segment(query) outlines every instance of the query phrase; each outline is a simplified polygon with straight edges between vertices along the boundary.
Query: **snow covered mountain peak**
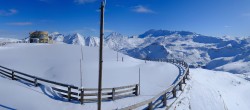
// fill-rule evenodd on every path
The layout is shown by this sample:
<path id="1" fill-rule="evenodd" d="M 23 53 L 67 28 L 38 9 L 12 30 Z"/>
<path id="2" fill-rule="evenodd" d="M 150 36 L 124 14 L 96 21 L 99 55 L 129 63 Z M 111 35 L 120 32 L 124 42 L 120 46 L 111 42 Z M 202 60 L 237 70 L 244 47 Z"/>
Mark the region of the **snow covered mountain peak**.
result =
<path id="1" fill-rule="evenodd" d="M 64 38 L 64 42 L 70 44 L 76 44 L 81 45 L 85 45 L 85 41 L 84 37 L 80 34 L 78 33 L 74 33 L 76 34 L 65 36 Z"/>
<path id="2" fill-rule="evenodd" d="M 238 38 L 229 36 L 219 37 L 208 36 L 194 33 L 195 32 L 183 31 L 179 31 L 159 30 L 151 29 L 142 34 L 136 36 L 128 37 L 116 32 L 110 34 L 104 38 L 104 45 L 114 50 L 119 51 L 125 54 L 141 59 L 147 58 L 151 59 L 160 58 L 168 58 L 183 59 L 191 65 L 195 67 L 202 66 L 209 69 L 222 70 L 237 73 L 250 72 L 250 69 L 246 68 L 242 68 L 242 66 L 234 66 L 236 64 L 245 66 L 250 64 L 250 57 L 248 57 L 250 54 L 250 37 Z M 78 33 L 66 36 L 57 32 L 49 34 L 53 37 L 54 42 L 66 43 L 69 44 L 89 46 L 99 46 L 99 37 L 84 37 Z M 235 69 L 227 69 L 233 66 Z M 241 69 L 243 71 L 237 71 Z"/>
<path id="3" fill-rule="evenodd" d="M 197 34 L 192 32 L 186 31 L 175 31 L 163 30 L 159 30 L 151 29 L 149 30 L 144 33 L 140 35 L 139 34 L 139 38 L 152 37 L 166 36 L 175 35 L 185 36 L 189 35 L 193 35 Z"/>
<path id="4" fill-rule="evenodd" d="M 90 36 L 86 38 L 85 39 L 85 46 L 91 46 L 96 47 L 94 46 L 99 46 L 99 42 L 100 42 L 98 37 Z"/>
<path id="5" fill-rule="evenodd" d="M 56 35 L 61 33 L 58 32 L 53 32 L 48 35 Z"/>
<path id="6" fill-rule="evenodd" d="M 126 37 L 121 34 L 117 32 L 113 32 L 111 33 L 107 36 L 104 38 L 107 39 L 118 37 Z"/>
<path id="7" fill-rule="evenodd" d="M 58 43 L 59 42 L 63 42 L 64 40 L 64 35 L 59 33 L 60 32 L 54 32 L 48 35 L 51 36 L 54 42 Z"/>
<path id="8" fill-rule="evenodd" d="M 80 33 L 79 33 L 75 33 L 71 36 L 80 37 L 84 38 L 83 37 Z"/>

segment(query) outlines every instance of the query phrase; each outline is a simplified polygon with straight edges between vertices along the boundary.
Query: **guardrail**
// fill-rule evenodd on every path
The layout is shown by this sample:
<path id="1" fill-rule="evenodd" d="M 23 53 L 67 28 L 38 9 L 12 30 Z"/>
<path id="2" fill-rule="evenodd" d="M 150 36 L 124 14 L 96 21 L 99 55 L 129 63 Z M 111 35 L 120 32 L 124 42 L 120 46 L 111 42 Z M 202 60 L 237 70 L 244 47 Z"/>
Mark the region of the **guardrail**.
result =
<path id="1" fill-rule="evenodd" d="M 159 59 L 155 60 L 150 60 L 153 61 L 167 62 L 180 65 L 184 67 L 185 69 L 184 73 L 180 76 L 178 80 L 168 88 L 155 96 L 154 97 L 149 99 L 132 105 L 121 109 L 122 110 L 130 110 L 138 108 L 144 106 L 149 110 L 153 110 L 158 103 L 154 103 L 159 101 L 157 100 L 160 99 L 161 99 L 160 103 L 163 103 L 163 106 L 167 106 L 167 97 L 169 97 L 172 93 L 173 97 L 176 97 L 177 87 L 179 87 L 179 90 L 182 90 L 182 84 L 185 84 L 186 82 L 187 77 L 189 74 L 189 67 L 187 63 L 183 61 L 172 59 L 165 59 L 167 60 Z"/>
<path id="2" fill-rule="evenodd" d="M 40 85 L 45 85 L 41 83 L 45 83 L 50 84 L 54 86 L 56 85 L 58 87 L 50 87 L 55 91 L 61 96 L 68 99 L 68 101 L 74 100 L 79 101 L 82 105 L 84 102 L 88 102 L 97 101 L 97 99 L 98 93 L 97 94 L 98 89 L 94 88 L 80 88 L 76 86 L 52 81 L 34 76 L 27 74 L 11 69 L 1 66 L 0 67 L 0 74 L 9 78 L 13 80 L 22 80 L 28 82 L 32 84 L 36 87 Z M 102 96 L 102 100 L 114 100 L 127 97 L 134 96 L 138 96 L 138 84 L 133 85 L 111 88 L 102 88 L 103 91 Z"/>
<path id="3" fill-rule="evenodd" d="M 7 42 L 0 42 L 0 46 L 4 46 L 8 44 L 17 43 L 29 43 L 27 41 L 23 41 L 19 40 L 21 41 L 15 41 L 9 42 L 11 41 Z"/>
<path id="4" fill-rule="evenodd" d="M 90 102 L 97 101 L 97 97 L 98 93 L 98 89 L 96 88 L 80 88 L 76 86 L 52 81 L 34 76 L 27 74 L 11 69 L 1 66 L 0 67 L 0 74 L 1 74 L 13 80 L 22 80 L 28 82 L 32 84 L 36 87 L 44 83 L 55 85 L 58 87 L 50 87 L 55 91 L 61 96 L 68 99 L 69 101 L 74 100 L 78 101 L 82 104 L 85 102 Z M 173 97 L 176 97 L 176 91 L 178 86 L 180 91 L 181 89 L 182 91 L 182 84 L 185 84 L 187 77 L 189 74 L 189 68 L 187 63 L 183 61 L 171 59 L 168 59 L 164 60 L 149 60 L 152 61 L 156 61 L 167 62 L 175 64 L 177 64 L 184 67 L 186 69 L 185 70 L 181 76 L 179 77 L 177 81 L 168 88 L 155 96 L 154 97 L 144 101 L 138 103 L 121 109 L 122 110 L 129 110 L 138 108 L 146 105 L 149 110 L 153 110 L 157 104 L 152 102 L 158 101 L 158 99 L 161 99 L 161 104 L 162 102 L 165 107 L 167 104 L 167 99 L 172 93 Z M 103 92 L 102 93 L 102 100 L 114 100 L 126 97 L 134 96 L 138 96 L 139 94 L 139 90 L 138 83 L 134 85 L 124 86 L 120 87 L 108 88 L 102 88 Z"/>
<path id="5" fill-rule="evenodd" d="M 69 86 L 67 90 L 63 89 L 59 89 L 59 88 L 52 87 L 52 89 L 58 92 L 58 94 L 65 98 L 76 100 L 80 101 L 82 105 L 85 102 L 95 102 L 99 99 L 95 98 L 98 96 L 98 89 L 94 88 L 78 88 L 79 92 L 72 92 L 71 88 Z M 102 88 L 102 101 L 114 100 L 123 98 L 133 96 L 138 96 L 138 84 L 133 85 L 125 86 L 110 88 Z"/>

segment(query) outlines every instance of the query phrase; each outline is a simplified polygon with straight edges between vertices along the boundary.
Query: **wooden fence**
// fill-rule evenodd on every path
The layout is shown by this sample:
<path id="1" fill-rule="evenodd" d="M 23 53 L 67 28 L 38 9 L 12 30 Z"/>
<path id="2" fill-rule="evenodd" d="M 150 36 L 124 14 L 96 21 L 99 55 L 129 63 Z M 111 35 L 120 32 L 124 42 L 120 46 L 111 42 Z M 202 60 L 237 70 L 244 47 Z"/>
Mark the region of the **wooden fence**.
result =
<path id="1" fill-rule="evenodd" d="M 85 103 L 83 102 L 88 102 L 97 101 L 98 91 L 98 89 L 96 88 L 80 88 L 73 85 L 65 84 L 41 78 L 27 74 L 11 69 L 1 66 L 0 67 L 0 74 L 13 80 L 20 80 L 28 82 L 36 87 L 42 84 L 42 85 L 49 84 L 52 86 L 57 86 L 55 87 L 51 87 L 56 93 L 63 97 L 68 99 L 68 101 L 74 100 L 76 101 L 80 101 L 81 104 Z M 102 100 L 113 100 L 127 97 L 134 96 L 138 96 L 138 84 L 134 84 L 136 85 L 122 86 L 123 87 L 108 88 L 102 88 Z"/>
<path id="2" fill-rule="evenodd" d="M 151 110 L 152 110 L 160 103 L 164 104 L 163 105 L 163 106 L 167 106 L 167 96 L 168 98 L 171 94 L 174 97 L 176 97 L 177 88 L 179 88 L 179 90 L 183 90 L 181 85 L 186 83 L 187 76 L 189 75 L 189 67 L 187 63 L 183 61 L 172 59 L 156 59 L 154 60 L 150 60 L 153 61 L 168 62 L 170 63 L 177 64 L 183 67 L 184 67 L 185 70 L 174 84 L 173 84 L 168 88 L 155 96 L 154 97 L 149 99 L 132 105 L 121 109 L 122 110 L 131 110 L 136 109 L 140 107 L 146 106 L 146 109 Z M 158 100 L 160 99 L 161 101 Z"/>
<path id="3" fill-rule="evenodd" d="M 78 91 L 80 92 L 74 92 L 73 93 L 72 88 L 68 87 L 67 90 L 63 89 L 59 89 L 59 88 L 52 87 L 53 90 L 57 91 L 58 94 L 65 98 L 67 98 L 70 102 L 71 98 L 73 100 L 77 100 L 81 102 L 82 105 L 85 102 L 95 102 L 99 99 L 97 99 L 98 93 L 98 89 L 96 88 L 79 88 Z M 133 96 L 138 96 L 138 84 L 136 84 L 134 85 L 124 86 L 120 87 L 108 88 L 102 88 L 102 101 L 114 100 L 123 98 Z"/>
<path id="4" fill-rule="evenodd" d="M 23 41 L 19 40 L 21 41 L 15 41 L 9 42 L 11 41 L 5 42 L 0 42 L 0 46 L 4 46 L 8 44 L 19 43 L 29 43 L 27 41 Z"/>
<path id="5" fill-rule="evenodd" d="M 41 78 L 27 74 L 11 69 L 1 66 L 0 67 L 0 74 L 9 78 L 13 80 L 20 80 L 28 82 L 36 87 L 42 84 L 44 85 L 46 84 L 55 85 L 56 87 L 51 86 L 52 89 L 58 94 L 63 97 L 68 99 L 69 101 L 73 100 L 78 101 L 82 104 L 85 102 L 90 102 L 97 101 L 98 89 L 96 88 L 80 88 L 73 85 L 65 84 Z M 187 63 L 183 61 L 171 59 L 167 59 L 165 60 L 151 60 L 154 61 L 167 62 L 180 65 L 181 66 L 185 68 L 185 70 L 181 76 L 179 77 L 177 81 L 168 88 L 155 96 L 152 98 L 138 103 L 121 109 L 124 110 L 129 110 L 138 108 L 146 105 L 147 109 L 151 110 L 154 109 L 157 104 L 158 103 L 153 103 L 159 100 L 157 99 L 161 99 L 161 104 L 162 102 L 165 107 L 167 104 L 167 99 L 172 93 L 173 97 L 176 97 L 176 91 L 179 86 L 179 90 L 182 90 L 182 84 L 185 84 L 187 77 L 189 74 L 189 68 Z M 138 96 L 139 89 L 138 84 L 133 85 L 119 87 L 109 88 L 102 88 L 102 100 L 112 100 L 133 96 Z"/>

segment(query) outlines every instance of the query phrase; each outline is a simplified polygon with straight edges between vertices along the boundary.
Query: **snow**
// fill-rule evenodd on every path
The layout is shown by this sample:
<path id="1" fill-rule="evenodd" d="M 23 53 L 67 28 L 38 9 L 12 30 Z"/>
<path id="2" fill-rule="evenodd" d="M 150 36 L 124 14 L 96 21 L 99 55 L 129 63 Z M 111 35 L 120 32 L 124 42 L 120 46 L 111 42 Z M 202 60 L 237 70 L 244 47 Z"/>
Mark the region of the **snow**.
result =
<path id="1" fill-rule="evenodd" d="M 239 60 L 244 60 L 244 62 L 250 61 L 249 53 L 250 41 L 248 37 L 242 38 L 237 38 L 230 36 L 216 37 L 203 35 L 192 32 L 184 31 L 179 31 L 159 30 L 151 29 L 142 34 L 134 36 L 129 37 L 116 32 L 114 32 L 106 36 L 104 40 L 104 45 L 116 51 L 118 51 L 133 57 L 141 59 L 147 58 L 148 59 L 162 58 L 163 59 L 183 59 L 193 67 L 198 67 L 200 66 L 207 67 L 207 69 L 226 71 L 235 73 L 239 73 L 250 72 L 250 69 L 244 69 L 244 71 L 238 71 L 237 67 L 233 70 L 234 69 L 226 69 L 220 66 L 227 66 L 226 64 L 234 63 L 234 62 L 238 63 Z M 72 38 L 70 39 L 64 39 L 63 43 L 90 46 L 98 46 L 99 41 L 99 37 L 84 37 L 79 34 L 65 36 L 67 38 Z M 151 50 L 151 47 L 161 49 L 162 51 Z M 59 40 L 55 38 L 56 43 L 64 38 L 62 35 Z M 57 31 L 54 35 L 61 35 Z M 77 35 L 79 37 L 74 37 Z"/>
<path id="2" fill-rule="evenodd" d="M 83 36 L 81 34 L 77 33 L 76 34 L 70 35 L 64 37 L 63 42 L 67 43 L 68 44 L 84 45 L 85 45 L 85 40 Z"/>
<path id="3" fill-rule="evenodd" d="M 81 49 L 80 45 L 54 44 L 10 44 L 0 48 L 1 53 L 0 56 L 0 65 L 32 75 L 38 76 L 42 78 L 74 85 L 80 87 L 80 69 Z M 172 84 L 179 74 L 178 68 L 172 64 L 161 62 L 155 62 L 138 60 L 119 53 L 119 62 L 116 58 L 117 52 L 111 50 L 107 48 L 104 48 L 103 87 L 116 87 L 134 84 L 138 84 L 138 69 L 141 68 L 141 95 L 136 97 L 130 97 L 113 101 L 103 102 L 103 109 L 106 110 L 121 108 L 150 98 L 164 90 Z M 0 104 L 11 108 L 18 109 L 54 110 L 57 109 L 64 110 L 73 109 L 77 110 L 84 109 L 90 109 L 88 110 L 96 109 L 97 103 L 88 103 L 81 105 L 78 103 L 68 102 L 61 98 L 54 95 L 50 87 L 44 87 L 36 88 L 19 82 L 13 81 L 0 77 L 1 88 L 5 91 L 0 91 L 0 98 L 1 96 Z M 83 62 L 82 66 L 83 74 L 83 87 L 90 88 L 97 88 L 98 70 L 98 52 L 99 48 L 95 47 L 87 47 L 83 46 Z M 124 62 L 121 61 L 123 56 Z M 17 100 L 10 100 L 15 99 Z M 51 106 L 44 106 L 49 105 Z"/>
<path id="4" fill-rule="evenodd" d="M 222 66 L 216 68 L 216 70 L 226 71 L 234 73 L 245 73 L 250 71 L 249 65 L 250 67 L 250 62 L 238 61 L 236 62 L 234 62 L 226 64 Z"/>
<path id="5" fill-rule="evenodd" d="M 51 36 L 53 40 L 53 43 L 62 43 L 64 40 L 64 35 L 59 33 L 60 32 L 54 32 L 48 35 Z"/>
<path id="6" fill-rule="evenodd" d="M 117 33 L 112 33 L 105 37 L 104 44 L 105 45 L 104 54 L 103 87 L 114 87 L 134 84 L 138 83 L 138 69 L 141 68 L 142 90 L 141 95 L 137 97 L 131 97 L 115 101 L 103 102 L 103 106 L 105 110 L 122 108 L 147 99 L 164 90 L 174 81 L 178 74 L 178 69 L 172 64 L 156 62 L 146 62 L 129 57 L 154 59 L 155 58 L 165 58 L 184 59 L 193 67 L 201 66 L 211 70 L 201 69 L 191 69 L 191 75 L 183 93 L 177 92 L 180 96 L 170 109 L 175 110 L 248 110 L 250 107 L 250 96 L 248 92 L 250 87 L 249 80 L 250 82 L 250 50 L 250 38 L 235 38 L 226 36 L 221 38 L 197 34 L 192 32 L 184 31 L 150 30 L 143 34 L 130 37 Z M 74 85 L 80 86 L 80 73 L 79 64 L 81 56 L 80 49 L 80 45 L 83 45 L 83 83 L 83 87 L 97 87 L 98 55 L 99 37 L 84 37 L 80 34 L 76 34 L 65 36 L 59 33 L 52 33 L 55 44 L 51 45 L 47 44 L 10 44 L 0 47 L 0 65 L 8 67 L 30 74 L 56 81 Z M 0 100 L 0 108 L 28 109 L 27 102 L 35 107 L 43 107 L 40 109 L 58 109 L 62 110 L 71 109 L 96 109 L 96 103 L 88 103 L 82 106 L 78 104 L 68 102 L 62 99 L 56 100 L 58 98 L 47 98 L 53 94 L 48 95 L 49 92 L 43 92 L 42 90 L 50 91 L 50 87 L 38 88 L 30 87 L 21 83 L 4 79 L 0 77 L 0 85 L 8 90 L 0 92 L 1 97 L 7 100 Z M 45 108 L 38 103 L 46 104 L 56 105 Z M 42 99 L 40 102 L 33 102 L 34 97 Z M 9 91 L 22 91 L 19 95 Z M 8 100 L 16 97 L 21 97 L 20 100 Z M 119 61 L 117 62 L 116 55 L 119 51 Z M 7 97 L 10 92 L 14 96 Z M 31 94 L 31 98 L 27 98 L 27 94 Z M 173 102 L 175 98 L 169 100 Z M 66 45 L 65 43 L 70 44 L 75 45 Z M 233 73 L 242 73 L 240 74 L 231 74 Z M 121 61 L 123 56 L 124 62 Z M 24 102 L 22 99 L 27 99 Z M 18 87 L 21 85 L 23 88 Z"/>
<path id="7" fill-rule="evenodd" d="M 7 42 L 17 42 L 22 40 L 11 38 L 0 38 L 0 43 Z"/>
<path id="8" fill-rule="evenodd" d="M 249 104 L 250 102 L 250 94 L 248 93 L 250 89 L 250 82 L 246 80 L 243 78 L 237 76 L 237 75 L 226 72 L 215 71 L 202 69 L 190 69 L 190 71 L 191 77 L 190 75 L 191 80 L 188 81 L 183 94 L 179 96 L 178 100 L 176 102 L 171 108 L 170 110 L 249 110 L 250 106 Z"/>

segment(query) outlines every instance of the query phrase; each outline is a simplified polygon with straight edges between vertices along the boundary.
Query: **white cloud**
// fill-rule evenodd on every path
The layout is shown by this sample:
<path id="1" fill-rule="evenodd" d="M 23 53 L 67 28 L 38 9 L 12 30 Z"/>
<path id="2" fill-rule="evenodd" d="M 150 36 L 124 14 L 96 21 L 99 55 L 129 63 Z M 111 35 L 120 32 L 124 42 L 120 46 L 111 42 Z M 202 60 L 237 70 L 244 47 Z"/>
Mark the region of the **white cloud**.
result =
<path id="1" fill-rule="evenodd" d="M 23 26 L 32 25 L 34 23 L 30 22 L 13 22 L 9 23 L 5 23 L 8 25 L 19 26 Z"/>
<path id="2" fill-rule="evenodd" d="M 224 28 L 231 28 L 232 26 L 225 25 Z"/>
<path id="3" fill-rule="evenodd" d="M 95 0 L 74 0 L 75 3 L 82 4 L 91 3 L 97 1 Z"/>
<path id="4" fill-rule="evenodd" d="M 250 17 L 250 13 L 243 13 L 242 16 L 249 17 Z"/>
<path id="5" fill-rule="evenodd" d="M 154 11 L 144 6 L 140 5 L 133 7 L 133 11 L 139 13 L 156 13 Z"/>
<path id="6" fill-rule="evenodd" d="M 100 12 L 102 10 L 98 9 L 97 8 L 96 12 Z"/>
<path id="7" fill-rule="evenodd" d="M 111 33 L 109 32 L 114 32 L 114 30 L 106 29 L 103 31 L 106 32 Z"/>
<path id="8" fill-rule="evenodd" d="M 68 33 L 80 33 L 84 35 L 85 34 L 97 34 L 98 32 L 99 31 L 93 28 L 87 27 L 83 27 L 85 28 L 73 30 Z"/>
<path id="9" fill-rule="evenodd" d="M 16 14 L 18 11 L 15 9 L 10 9 L 8 10 L 0 10 L 0 16 L 10 16 Z"/>

